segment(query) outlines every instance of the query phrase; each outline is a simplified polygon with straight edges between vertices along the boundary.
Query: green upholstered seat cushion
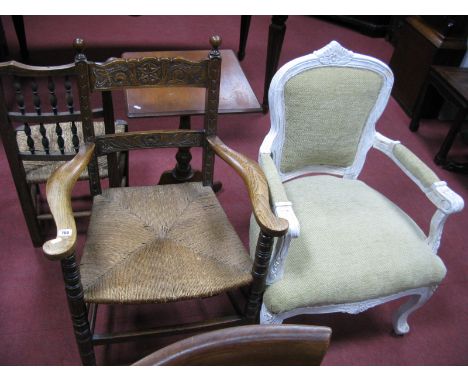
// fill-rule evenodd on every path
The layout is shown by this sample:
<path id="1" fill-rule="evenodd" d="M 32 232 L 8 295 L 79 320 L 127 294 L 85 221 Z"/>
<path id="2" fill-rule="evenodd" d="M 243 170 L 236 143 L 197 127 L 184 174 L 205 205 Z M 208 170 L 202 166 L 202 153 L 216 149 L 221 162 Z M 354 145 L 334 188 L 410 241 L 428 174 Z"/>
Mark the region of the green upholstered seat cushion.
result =
<path id="1" fill-rule="evenodd" d="M 425 241 L 426 236 L 407 214 L 385 197 L 359 180 L 350 180 L 320 175 L 301 178 L 285 183 L 286 191 L 300 223 L 301 233 L 299 238 L 293 239 L 285 265 L 285 270 L 283 279 L 267 287 L 263 301 L 271 312 L 278 313 L 301 307 L 327 305 L 354 302 L 390 295 L 409 289 L 438 284 L 442 281 L 446 273 L 446 269 L 441 259 L 433 253 Z"/>

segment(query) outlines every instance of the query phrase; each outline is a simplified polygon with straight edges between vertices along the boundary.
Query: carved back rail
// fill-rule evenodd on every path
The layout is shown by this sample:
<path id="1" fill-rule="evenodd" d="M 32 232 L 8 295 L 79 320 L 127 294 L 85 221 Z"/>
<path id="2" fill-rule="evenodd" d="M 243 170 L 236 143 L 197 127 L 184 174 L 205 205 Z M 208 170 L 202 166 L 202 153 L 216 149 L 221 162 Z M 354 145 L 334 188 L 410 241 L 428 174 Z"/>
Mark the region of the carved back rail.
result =
<path id="1" fill-rule="evenodd" d="M 85 104 L 91 92 L 106 92 L 130 88 L 169 87 L 198 87 L 206 89 L 204 131 L 173 130 L 158 130 L 113 134 L 108 134 L 95 138 L 97 156 L 109 154 L 124 150 L 147 148 L 190 147 L 203 147 L 203 181 L 205 185 L 212 185 L 214 162 L 214 154 L 206 141 L 206 136 L 216 135 L 221 65 L 221 58 L 218 48 L 221 42 L 220 37 L 212 37 L 210 41 L 212 48 L 208 57 L 200 61 L 191 61 L 180 58 L 163 58 L 149 57 L 124 59 L 120 58 L 112 58 L 103 63 L 87 62 L 83 54 L 84 44 L 80 39 L 75 40 L 75 47 L 78 53 L 75 60 L 80 72 L 80 78 L 86 76 L 89 82 L 79 81 L 80 98 L 86 101 L 82 103 L 83 125 L 84 130 L 92 123 L 92 118 L 89 105 Z M 97 166 L 95 170 L 89 168 L 91 186 L 93 194 L 100 193 L 99 176 Z"/>
<path id="2" fill-rule="evenodd" d="M 94 90 L 112 90 L 124 88 L 139 87 L 207 87 L 208 79 L 208 60 L 204 60 L 199 62 L 194 62 L 179 58 L 166 58 L 144 57 L 143 58 L 125 59 L 111 59 L 103 63 L 90 63 L 89 66 L 91 86 Z"/>

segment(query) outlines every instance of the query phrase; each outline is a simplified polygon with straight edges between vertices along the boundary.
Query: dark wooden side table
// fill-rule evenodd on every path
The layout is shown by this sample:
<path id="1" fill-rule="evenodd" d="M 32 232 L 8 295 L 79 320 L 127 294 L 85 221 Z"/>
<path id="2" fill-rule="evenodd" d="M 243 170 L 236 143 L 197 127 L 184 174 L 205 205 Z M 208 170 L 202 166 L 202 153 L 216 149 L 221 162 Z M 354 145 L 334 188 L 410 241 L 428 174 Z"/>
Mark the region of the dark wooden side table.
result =
<path id="1" fill-rule="evenodd" d="M 275 15 L 271 17 L 271 23 L 269 27 L 267 53 L 265 73 L 264 88 L 263 100 L 262 102 L 263 114 L 269 111 L 268 95 L 269 87 L 272 79 L 278 67 L 282 46 L 286 30 L 286 23 L 288 16 Z M 251 16 L 245 15 L 241 17 L 240 40 L 238 54 L 239 61 L 245 57 L 245 51 L 249 30 L 251 20 Z"/>
<path id="2" fill-rule="evenodd" d="M 468 113 L 468 68 L 463 68 L 447 66 L 431 66 L 428 76 L 422 89 L 416 104 L 414 115 L 409 126 L 411 131 L 417 131 L 419 127 L 419 122 L 421 115 L 421 111 L 429 88 L 433 88 L 445 99 L 455 105 L 457 109 L 456 116 L 448 133 L 434 159 L 435 163 L 442 166 L 446 169 L 459 172 L 468 173 L 468 163 L 458 163 L 447 159 L 448 153 L 465 120 Z"/>
<path id="3" fill-rule="evenodd" d="M 179 129 L 191 129 L 190 116 L 204 114 L 205 89 L 195 88 L 172 88 L 160 88 L 126 89 L 126 95 L 128 116 L 132 118 L 147 117 L 180 116 Z M 219 107 L 218 112 L 222 114 L 254 113 L 263 111 L 235 55 L 232 50 L 220 50 L 222 59 Z M 200 171 L 194 171 L 190 164 L 191 159 L 190 148 L 180 148 L 176 155 L 177 164 L 174 169 L 164 172 L 160 179 L 159 184 L 178 183 L 188 181 L 200 181 L 202 177 Z M 127 52 L 123 54 L 122 58 L 157 57 L 179 57 L 189 60 L 196 61 L 207 58 L 209 50 L 195 50 L 193 51 L 164 51 L 142 52 Z M 221 185 L 218 181 L 212 188 L 216 191 L 221 189 Z"/>
<path id="4" fill-rule="evenodd" d="M 418 16 L 411 16 L 406 18 L 398 32 L 397 42 L 389 64 L 394 74 L 395 80 L 392 91 L 392 95 L 409 117 L 414 116 L 417 100 L 432 65 L 449 66 L 458 67 L 462 61 L 467 47 L 467 36 L 465 28 L 459 28 L 444 16 L 437 16 L 446 21 L 446 27 L 436 27 L 428 21 L 426 17 Z M 433 118 L 438 114 L 443 102 L 436 92 L 430 90 L 426 96 L 426 102 L 421 112 L 424 117 Z"/>

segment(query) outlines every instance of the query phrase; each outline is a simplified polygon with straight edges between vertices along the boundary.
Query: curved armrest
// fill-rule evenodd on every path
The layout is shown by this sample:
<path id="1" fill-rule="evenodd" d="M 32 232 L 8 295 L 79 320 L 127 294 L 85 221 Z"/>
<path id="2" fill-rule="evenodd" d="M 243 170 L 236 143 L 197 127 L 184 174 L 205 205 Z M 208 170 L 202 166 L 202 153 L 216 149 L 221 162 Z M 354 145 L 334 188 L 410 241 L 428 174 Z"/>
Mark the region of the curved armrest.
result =
<path id="1" fill-rule="evenodd" d="M 269 201 L 268 183 L 262 171 L 257 163 L 231 149 L 227 146 L 216 136 L 210 136 L 207 140 L 214 152 L 234 169 L 242 178 L 247 187 L 253 208 L 253 212 L 257 222 L 262 230 L 272 236 L 281 236 L 287 232 L 289 223 L 285 220 L 277 217 L 272 213 Z"/>
<path id="2" fill-rule="evenodd" d="M 403 171 L 411 179 L 415 182 L 437 209 L 431 220 L 429 234 L 427 238 L 427 242 L 436 254 L 439 247 L 444 225 L 448 215 L 462 210 L 464 206 L 464 202 L 462 198 L 448 187 L 446 182 L 440 180 L 434 172 L 412 152 L 398 141 L 394 141 L 376 132 L 374 146 L 393 160 Z"/>
<path id="3" fill-rule="evenodd" d="M 74 251 L 77 235 L 75 222 L 71 205 L 71 192 L 77 180 L 92 158 L 94 152 L 95 144 L 88 144 L 82 145 L 79 151 L 73 159 L 59 167 L 51 176 L 48 180 L 46 188 L 47 200 L 57 228 L 57 235 L 55 239 L 47 241 L 43 246 L 43 250 L 47 258 L 54 260 L 60 260 L 70 255 Z"/>
<path id="4" fill-rule="evenodd" d="M 462 211 L 464 204 L 463 199 L 449 188 L 443 180 L 442 182 L 433 171 L 412 152 L 398 141 L 392 140 L 376 132 L 374 146 L 388 156 L 406 173 L 409 178 L 413 180 L 434 204 L 439 209 L 447 214 Z"/>

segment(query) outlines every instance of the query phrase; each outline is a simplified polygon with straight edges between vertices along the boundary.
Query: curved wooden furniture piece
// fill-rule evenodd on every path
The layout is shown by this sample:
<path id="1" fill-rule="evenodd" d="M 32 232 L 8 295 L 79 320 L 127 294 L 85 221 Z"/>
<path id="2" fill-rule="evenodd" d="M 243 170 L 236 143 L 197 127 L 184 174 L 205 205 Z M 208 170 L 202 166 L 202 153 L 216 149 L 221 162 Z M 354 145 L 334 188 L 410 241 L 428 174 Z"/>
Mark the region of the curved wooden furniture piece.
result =
<path id="1" fill-rule="evenodd" d="M 134 366 L 246 366 L 316 366 L 320 365 L 329 346 L 331 334 L 331 328 L 325 327 L 298 325 L 249 325 L 240 327 L 224 329 L 202 334 L 177 342 L 157 351 L 137 362 Z"/>
<path id="2" fill-rule="evenodd" d="M 61 260 L 73 253 L 75 246 L 77 234 L 76 226 L 71 205 L 71 196 L 72 190 L 77 180 L 91 160 L 94 152 L 95 146 L 92 142 L 82 146 L 74 158 L 57 169 L 49 179 L 46 186 L 47 198 L 57 229 L 57 234 L 56 238 L 48 241 L 43 245 L 44 252 L 49 259 L 56 260 Z"/>
<path id="3" fill-rule="evenodd" d="M 288 221 L 277 217 L 272 213 L 269 201 L 268 183 L 263 172 L 257 163 L 226 146 L 217 136 L 207 137 L 207 140 L 217 155 L 219 156 L 235 170 L 242 178 L 248 189 L 250 199 L 252 203 L 254 214 L 257 222 L 263 231 L 273 236 L 280 236 L 286 233 L 288 229 Z"/>

